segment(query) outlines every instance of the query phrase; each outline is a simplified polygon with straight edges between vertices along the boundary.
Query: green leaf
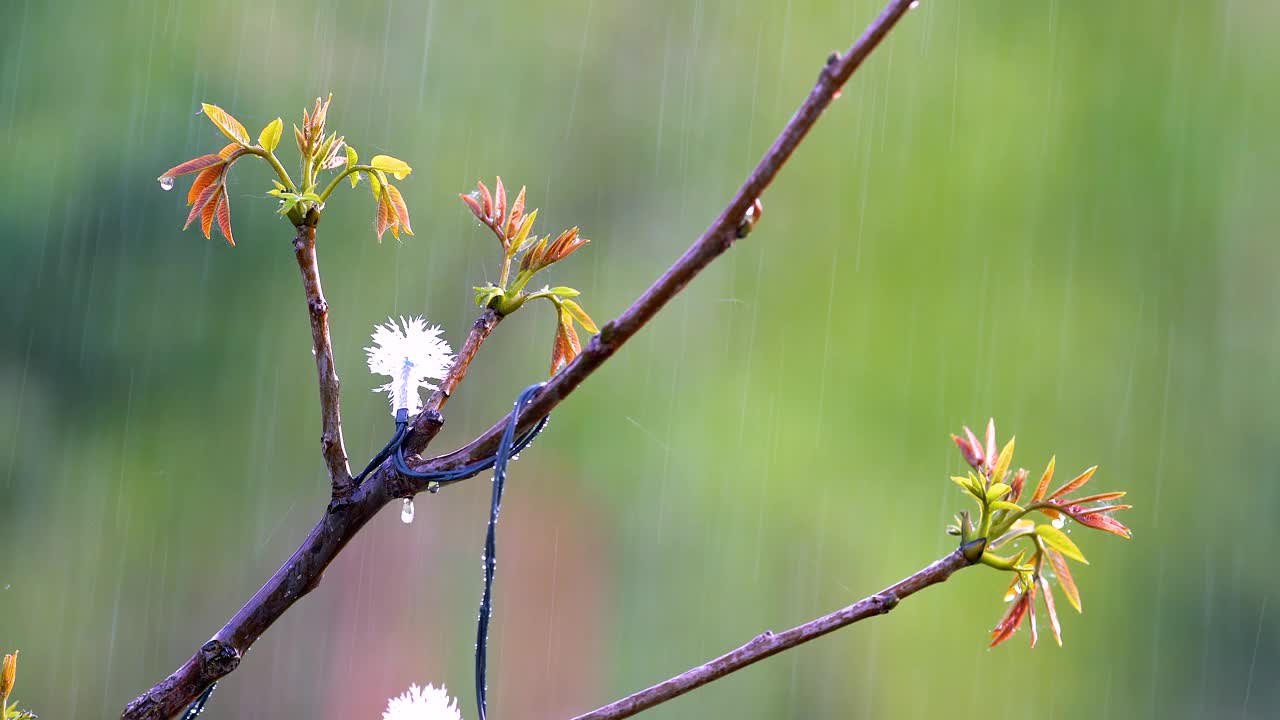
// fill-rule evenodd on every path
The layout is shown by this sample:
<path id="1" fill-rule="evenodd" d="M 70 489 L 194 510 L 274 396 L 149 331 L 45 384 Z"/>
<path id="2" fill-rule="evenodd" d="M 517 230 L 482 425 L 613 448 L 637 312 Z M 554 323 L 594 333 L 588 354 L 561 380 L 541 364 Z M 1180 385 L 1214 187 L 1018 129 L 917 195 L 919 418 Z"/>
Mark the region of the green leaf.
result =
<path id="1" fill-rule="evenodd" d="M 345 149 L 347 160 L 347 170 L 358 163 L 358 155 L 354 148 L 348 145 Z M 351 185 L 353 188 L 357 186 L 360 178 L 360 172 L 353 172 L 349 177 Z"/>
<path id="2" fill-rule="evenodd" d="M 202 103 L 202 112 L 229 138 L 244 147 L 250 147 L 250 142 L 247 132 L 242 124 L 229 114 L 217 106 L 206 103 Z"/>
<path id="3" fill-rule="evenodd" d="M 1089 564 L 1079 549 L 1069 537 L 1061 530 L 1051 525 L 1041 524 L 1036 527 L 1035 532 L 1047 545 L 1067 558 L 1076 560 L 1085 564 Z"/>
<path id="4" fill-rule="evenodd" d="M 985 500 L 984 490 L 972 473 L 966 477 L 956 476 L 952 476 L 951 480 L 963 489 L 981 503 Z"/>
<path id="5" fill-rule="evenodd" d="M 283 125 L 282 119 L 278 117 L 264 128 L 261 132 L 258 139 L 258 143 L 261 147 L 269 152 L 273 152 L 278 145 L 282 136 Z"/>
<path id="6" fill-rule="evenodd" d="M 580 296 L 580 292 L 572 288 L 561 286 L 549 289 L 550 294 L 565 298 Z"/>
<path id="7" fill-rule="evenodd" d="M 589 332 L 593 334 L 597 334 L 599 329 L 583 309 L 574 300 L 564 299 L 561 304 L 562 308 L 566 310 L 570 315 Z"/>
<path id="8" fill-rule="evenodd" d="M 383 155 L 376 155 L 370 161 L 370 165 L 376 169 L 392 175 L 398 180 L 402 180 L 411 173 L 412 169 L 407 163 L 391 156 Z"/>
<path id="9" fill-rule="evenodd" d="M 1012 489 L 1009 485 L 997 482 L 988 489 L 986 491 L 986 499 L 989 501 L 995 501 L 1007 495 Z"/>
<path id="10" fill-rule="evenodd" d="M 509 252 L 513 256 L 521 250 L 525 246 L 525 241 L 529 234 L 538 213 L 537 208 L 524 218 L 524 219 L 517 233 L 513 238 L 509 247 Z"/>
<path id="11" fill-rule="evenodd" d="M 994 466 L 991 477 L 993 481 L 999 482 L 1003 480 L 1011 464 L 1015 445 L 1015 438 L 1011 438 L 1001 451 Z"/>
<path id="12" fill-rule="evenodd" d="M 1015 503 L 1003 501 L 993 501 L 990 506 L 992 510 L 1007 510 L 1015 512 L 1022 512 L 1024 509 Z"/>

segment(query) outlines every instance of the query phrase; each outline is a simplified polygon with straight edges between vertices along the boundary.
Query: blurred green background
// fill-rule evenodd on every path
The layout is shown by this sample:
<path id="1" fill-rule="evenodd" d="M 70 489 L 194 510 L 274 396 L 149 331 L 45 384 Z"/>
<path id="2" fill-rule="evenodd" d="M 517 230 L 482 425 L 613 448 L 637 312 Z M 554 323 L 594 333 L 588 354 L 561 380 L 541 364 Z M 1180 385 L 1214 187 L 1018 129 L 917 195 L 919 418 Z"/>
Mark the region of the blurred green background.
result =
<path id="1" fill-rule="evenodd" d="M 951 549 L 942 528 L 965 501 L 946 478 L 964 466 L 947 433 L 996 417 L 1001 437 L 1018 434 L 1018 462 L 1038 472 L 1053 452 L 1061 474 L 1101 464 L 1092 488 L 1129 490 L 1132 542 L 1078 529 L 1074 536 L 1095 564 L 1076 570 L 1086 613 L 1064 616 L 1065 647 L 1027 649 L 1025 632 L 994 652 L 984 648 L 1006 578 L 974 569 L 876 619 L 774 659 L 654 711 L 652 717 L 1274 717 L 1280 697 L 1280 584 L 1275 571 L 1280 373 L 1277 226 L 1280 4 L 1261 2 L 924 2 L 869 60 L 765 197 L 765 220 L 556 412 L 550 430 L 514 468 L 502 519 L 490 704 L 497 717 L 567 717 L 658 681 L 768 630 L 781 630 L 879 589 Z M 0 11 L 0 123 L 9 160 L 0 191 L 0 648 L 22 648 L 16 698 L 46 719 L 107 717 L 180 664 L 242 604 L 304 537 L 327 498 L 307 322 L 287 224 L 274 215 L 265 164 L 237 164 L 230 184 L 238 248 L 181 229 L 188 177 L 166 194 L 153 179 L 167 167 L 225 144 L 198 106 L 215 102 L 256 132 L 279 114 L 289 126 L 317 94 L 335 93 L 329 120 L 364 156 L 391 152 L 415 166 L 403 188 L 417 235 L 376 242 L 368 191 L 337 193 L 318 235 L 354 466 L 389 436 L 392 421 L 363 364 L 369 331 L 389 315 L 424 313 L 458 347 L 475 312 L 470 287 L 496 278 L 497 245 L 456 199 L 480 178 L 527 184 L 543 233 L 578 224 L 593 242 L 547 278 L 577 287 L 598 322 L 616 316 L 708 225 L 807 92 L 829 51 L 846 47 L 880 8 L 880 2 L 314 3 L 7 2 Z M 392 505 L 342 554 L 321 585 L 260 640 L 212 702 L 207 718 L 373 718 L 410 683 L 447 683 L 472 719 L 471 661 L 488 481 L 420 498 L 410 527 Z M 548 367 L 553 315 L 537 305 L 502 325 L 450 406 L 441 451 L 487 427 Z"/>

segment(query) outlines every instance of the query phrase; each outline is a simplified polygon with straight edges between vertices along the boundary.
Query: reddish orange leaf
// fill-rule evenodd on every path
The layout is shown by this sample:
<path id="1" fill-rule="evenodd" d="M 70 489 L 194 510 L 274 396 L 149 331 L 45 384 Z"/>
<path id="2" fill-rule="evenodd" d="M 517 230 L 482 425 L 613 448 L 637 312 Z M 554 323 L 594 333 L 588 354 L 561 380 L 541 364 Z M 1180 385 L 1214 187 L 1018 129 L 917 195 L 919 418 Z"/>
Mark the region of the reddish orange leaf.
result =
<path id="1" fill-rule="evenodd" d="M 161 177 L 176 177 L 183 176 L 201 171 L 214 165 L 221 165 L 225 160 L 218 154 L 208 154 L 185 162 L 168 170 Z"/>
<path id="2" fill-rule="evenodd" d="M 511 237 L 520 226 L 525 206 L 526 188 L 523 185 L 516 199 L 512 205 L 506 230 L 506 236 Z"/>
<path id="3" fill-rule="evenodd" d="M 219 195 L 215 213 L 219 229 L 223 236 L 232 247 L 235 245 L 231 230 L 229 204 L 228 196 L 224 189 Z"/>
<path id="4" fill-rule="evenodd" d="M 194 203 L 207 188 L 219 181 L 225 169 L 225 165 L 220 165 L 207 168 L 198 175 L 194 181 L 188 193 L 187 200 L 188 204 Z M 190 219 L 187 220 L 189 225 Z"/>
<path id="5" fill-rule="evenodd" d="M 469 194 L 461 194 L 460 192 L 459 197 L 466 203 L 478 220 L 484 221 L 485 219 L 481 205 L 477 198 Z"/>
<path id="6" fill-rule="evenodd" d="M 206 204 L 202 210 L 202 223 L 201 228 L 207 240 L 210 239 L 212 226 L 219 197 L 224 193 L 224 185 L 220 184 L 215 187 L 210 201 Z"/>
<path id="7" fill-rule="evenodd" d="M 576 332 L 570 320 L 562 314 L 558 323 L 553 348 L 550 374 L 553 376 L 576 357 L 580 352 L 580 343 Z"/>
<path id="8" fill-rule="evenodd" d="M 1048 499 L 1052 500 L 1058 498 L 1075 490 L 1087 483 L 1091 479 L 1098 466 L 1093 466 L 1062 486 L 1051 494 Z"/>
<path id="9" fill-rule="evenodd" d="M 1129 540 L 1132 534 L 1131 530 L 1121 523 L 1110 516 L 1100 512 L 1095 514 L 1084 514 L 1073 516 L 1076 521 L 1083 525 L 1110 533 Z M 1114 509 L 1124 509 L 1130 506 L 1118 506 Z"/>
<path id="10" fill-rule="evenodd" d="M 1044 553 L 1049 560 L 1060 587 L 1068 601 L 1078 612 L 1082 612 L 1082 607 L 1079 592 L 1064 557 L 1056 551 L 1046 548 Z"/>
<path id="11" fill-rule="evenodd" d="M 1025 483 L 1028 476 L 1028 470 L 1020 468 L 1015 474 L 1014 478 L 1011 484 L 1011 490 L 1007 498 L 1009 502 L 1017 502 L 1024 488 Z"/>
<path id="12" fill-rule="evenodd" d="M 500 176 L 497 176 L 495 190 L 496 195 L 495 220 L 499 222 L 506 216 L 506 191 Z"/>
<path id="13" fill-rule="evenodd" d="M 953 434 L 951 437 L 960 450 L 964 459 L 968 464 L 976 469 L 983 462 L 983 454 L 981 446 L 972 432 L 968 427 L 963 427 L 966 438 L 961 438 Z"/>
<path id="14" fill-rule="evenodd" d="M 991 633 L 992 639 L 989 647 L 995 647 L 1013 635 L 1027 614 L 1028 606 L 1028 595 L 1024 593 L 1014 600 L 1009 609 Z"/>
<path id="15" fill-rule="evenodd" d="M 1073 500 L 1073 504 L 1078 505 L 1083 505 L 1092 502 L 1098 502 L 1116 499 L 1123 497 L 1128 493 L 1121 491 L 1116 492 L 1107 492 Z"/>
<path id="16" fill-rule="evenodd" d="M 185 231 L 198 215 L 205 211 L 206 207 L 212 207 L 212 202 L 217 191 L 222 186 L 220 182 L 215 181 L 207 185 L 193 203 L 188 217 L 183 229 Z"/>
<path id="17" fill-rule="evenodd" d="M 481 194 L 480 198 L 481 202 L 481 206 L 484 212 L 483 218 L 487 223 L 493 218 L 493 202 L 492 197 L 488 188 L 482 181 L 478 181 L 477 186 Z"/>
<path id="18" fill-rule="evenodd" d="M 389 183 L 385 185 L 386 194 L 398 220 L 397 224 L 401 227 L 406 234 L 413 235 L 412 231 L 407 207 L 399 190 Z"/>
<path id="19" fill-rule="evenodd" d="M 1062 647 L 1061 628 L 1049 583 L 1042 574 L 1039 579 L 1047 614 L 1049 618 L 1052 632 L 1058 645 Z"/>
<path id="20" fill-rule="evenodd" d="M 1038 631 L 1034 603 L 1037 587 L 1033 584 L 1027 590 L 1027 607 L 1028 605 L 1027 620 L 1029 622 L 1030 638 L 1030 647 L 1034 649 L 1038 641 Z"/>
<path id="21" fill-rule="evenodd" d="M 377 208 L 375 218 L 375 230 L 380 242 L 383 235 L 389 225 L 392 214 L 388 212 L 388 205 L 384 200 L 387 194 L 384 192 L 378 196 Z"/>
<path id="22" fill-rule="evenodd" d="M 1039 502 L 1044 496 L 1052 479 L 1055 467 L 1056 456 L 1052 456 L 1031 499 L 1031 503 Z"/>

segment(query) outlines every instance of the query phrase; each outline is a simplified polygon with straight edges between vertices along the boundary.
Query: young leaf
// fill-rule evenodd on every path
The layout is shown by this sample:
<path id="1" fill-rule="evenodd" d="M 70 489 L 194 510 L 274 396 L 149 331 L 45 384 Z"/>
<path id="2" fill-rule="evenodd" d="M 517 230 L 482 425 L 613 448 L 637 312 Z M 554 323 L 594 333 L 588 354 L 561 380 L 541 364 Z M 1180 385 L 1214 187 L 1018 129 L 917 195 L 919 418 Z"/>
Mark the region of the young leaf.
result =
<path id="1" fill-rule="evenodd" d="M 226 168 L 220 164 L 201 171 L 194 181 L 188 193 L 187 200 L 188 204 L 195 203 L 205 189 L 218 182 Z"/>
<path id="2" fill-rule="evenodd" d="M 534 209 L 529 215 L 524 218 L 523 222 L 511 240 L 508 246 L 508 252 L 512 257 L 523 247 L 538 213 L 538 209 Z"/>
<path id="3" fill-rule="evenodd" d="M 1088 514 L 1081 514 L 1073 516 L 1076 521 L 1085 526 L 1113 534 L 1128 540 L 1133 536 L 1131 530 L 1126 526 L 1103 512 L 1097 512 Z M 1117 506 L 1109 509 L 1125 509 L 1131 506 Z"/>
<path id="4" fill-rule="evenodd" d="M 1005 476 L 1011 463 L 1014 452 L 1015 438 L 1011 438 L 1001 451 L 996 461 L 991 476 L 992 480 L 996 482 L 1003 482 Z"/>
<path id="5" fill-rule="evenodd" d="M 496 195 L 495 219 L 501 221 L 506 215 L 506 191 L 500 176 L 496 176 L 495 196 Z"/>
<path id="6" fill-rule="evenodd" d="M 566 299 L 562 301 L 561 306 L 590 333 L 597 334 L 599 330 L 593 321 L 581 307 L 575 301 Z"/>
<path id="7" fill-rule="evenodd" d="M 231 230 L 229 205 L 228 196 L 224 190 L 219 196 L 215 214 L 219 229 L 223 236 L 233 248 L 235 245 Z"/>
<path id="8" fill-rule="evenodd" d="M 1062 645 L 1061 628 L 1051 590 L 1048 581 L 1044 576 L 1040 576 L 1039 579 L 1047 614 L 1049 618 L 1052 632 L 1057 643 L 1061 647 Z"/>
<path id="9" fill-rule="evenodd" d="M 355 149 L 348 145 L 345 150 L 347 161 L 347 168 L 349 169 L 358 163 L 358 155 Z M 357 187 L 360 177 L 360 172 L 353 172 L 349 177 L 352 188 Z"/>
<path id="10" fill-rule="evenodd" d="M 549 292 L 554 295 L 564 298 L 576 297 L 580 295 L 580 292 L 575 289 L 563 286 L 558 286 L 550 289 Z"/>
<path id="11" fill-rule="evenodd" d="M 183 229 L 185 231 L 198 215 L 200 217 L 207 207 L 211 207 L 217 191 L 223 186 L 216 179 L 204 186 L 199 194 L 194 200 L 188 217 Z"/>
<path id="12" fill-rule="evenodd" d="M 1088 482 L 1097 469 L 1096 465 L 1086 470 L 1078 476 L 1065 484 L 1050 495 L 1048 499 L 1052 500 L 1067 494 L 1079 488 Z"/>
<path id="13" fill-rule="evenodd" d="M 406 234 L 413 235 L 407 208 L 399 189 L 390 184 L 385 185 L 387 199 L 395 213 L 397 220 L 397 225 L 401 227 Z"/>
<path id="14" fill-rule="evenodd" d="M 578 337 L 569 318 L 561 311 L 554 341 L 550 374 L 553 376 L 576 357 L 581 352 Z"/>
<path id="15" fill-rule="evenodd" d="M 259 135 L 258 141 L 258 145 L 269 152 L 273 152 L 278 145 L 282 135 L 283 124 L 282 119 L 278 117 L 264 128 Z"/>
<path id="16" fill-rule="evenodd" d="M 1049 560 L 1060 587 L 1068 601 L 1077 612 L 1082 612 L 1082 607 L 1079 592 L 1066 562 L 1062 555 L 1051 549 L 1047 549 L 1045 553 Z"/>
<path id="17" fill-rule="evenodd" d="M 250 143 L 248 134 L 243 125 L 220 107 L 203 102 L 202 107 L 204 113 L 218 128 L 225 135 L 243 147 L 249 147 Z"/>
<path id="18" fill-rule="evenodd" d="M 219 184 L 214 189 L 210 201 L 203 208 L 201 212 L 201 229 L 207 240 L 210 239 L 212 226 L 218 201 L 225 189 L 225 185 Z"/>
<path id="19" fill-rule="evenodd" d="M 386 194 L 375 192 L 378 198 L 375 219 L 375 229 L 379 242 L 381 242 L 382 237 L 389 225 L 391 217 L 395 211 L 388 212 L 388 204 L 385 200 Z M 371 182 L 373 180 L 371 175 Z"/>
<path id="20" fill-rule="evenodd" d="M 989 418 L 989 422 L 986 429 L 985 439 L 986 443 L 985 450 L 985 461 L 989 473 L 996 460 L 997 455 L 996 432 L 994 422 L 994 418 Z"/>
<path id="21" fill-rule="evenodd" d="M 1056 456 L 1052 456 L 1031 499 L 1031 503 L 1039 502 L 1044 496 L 1053 477 L 1056 459 Z"/>
<path id="22" fill-rule="evenodd" d="M 1061 530 L 1051 525 L 1041 524 L 1036 527 L 1035 532 L 1049 547 L 1066 557 L 1076 560 L 1085 564 L 1089 564 L 1074 542 Z"/>
<path id="23" fill-rule="evenodd" d="M 174 178 L 202 171 L 211 167 L 222 164 L 225 160 L 218 154 L 208 154 L 185 162 L 166 171 L 157 179 L 170 178 Z"/>
<path id="24" fill-rule="evenodd" d="M 1011 491 L 1011 487 L 1006 484 L 997 482 L 986 491 L 986 499 L 989 501 L 994 501 L 1003 497 Z"/>
<path id="25" fill-rule="evenodd" d="M 370 161 L 370 165 L 376 169 L 392 175 L 398 180 L 402 180 L 411 173 L 412 169 L 408 164 L 403 161 L 393 157 L 385 155 L 376 155 Z"/>
<path id="26" fill-rule="evenodd" d="M 1022 512 L 1023 508 L 1016 504 L 1011 502 L 1001 501 L 993 501 L 990 506 L 992 510 L 1006 510 L 1016 512 Z"/>

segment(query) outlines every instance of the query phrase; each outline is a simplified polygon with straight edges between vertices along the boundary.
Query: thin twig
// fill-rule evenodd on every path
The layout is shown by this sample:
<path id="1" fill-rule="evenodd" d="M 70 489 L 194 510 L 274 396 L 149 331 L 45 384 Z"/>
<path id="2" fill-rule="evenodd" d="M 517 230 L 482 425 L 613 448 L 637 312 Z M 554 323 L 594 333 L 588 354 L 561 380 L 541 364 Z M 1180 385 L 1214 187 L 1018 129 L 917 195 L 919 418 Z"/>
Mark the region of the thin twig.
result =
<path id="1" fill-rule="evenodd" d="M 736 241 L 745 212 L 766 189 L 840 89 L 910 7 L 912 0 L 892 0 L 844 56 L 833 53 L 820 73 L 815 86 L 741 188 L 707 231 L 637 300 L 621 315 L 604 326 L 579 356 L 546 385 L 521 414 L 521 434 L 563 400 L 688 284 L 695 276 Z M 169 677 L 129 704 L 121 720 L 155 720 L 170 718 L 195 699 L 208 685 L 234 670 L 246 649 L 303 594 L 316 587 L 324 570 L 349 540 L 389 501 L 425 490 L 426 482 L 400 477 L 386 462 L 343 501 L 331 503 L 323 517 L 291 557 L 254 596 L 206 645 Z M 494 453 L 505 419 L 463 448 L 425 463 L 420 470 L 454 469 Z M 430 401 L 414 419 L 414 431 L 406 441 L 407 450 L 421 451 L 444 423 L 438 411 L 448 398 L 443 394 L 434 408 Z M 462 367 L 456 381 L 460 381 L 467 368 Z"/>
<path id="2" fill-rule="evenodd" d="M 350 495 L 352 480 L 342 433 L 339 392 L 339 381 L 336 371 L 328 324 L 328 304 L 323 295 L 315 243 L 317 214 L 313 209 L 298 228 L 293 243 L 296 260 L 302 276 L 311 327 L 313 348 L 318 378 L 322 425 L 321 443 L 323 456 L 331 481 L 333 498 L 340 498 Z"/>
<path id="3" fill-rule="evenodd" d="M 972 564 L 958 548 L 921 570 L 880 592 L 862 599 L 851 605 L 781 633 L 764 632 L 743 646 L 654 686 L 582 715 L 573 720 L 615 720 L 629 717 L 675 698 L 773 655 L 795 647 L 862 620 L 890 612 L 900 601 L 925 588 L 945 581 L 955 572 Z"/>

